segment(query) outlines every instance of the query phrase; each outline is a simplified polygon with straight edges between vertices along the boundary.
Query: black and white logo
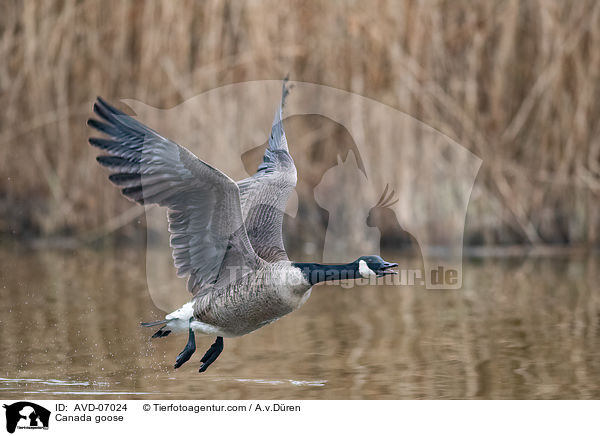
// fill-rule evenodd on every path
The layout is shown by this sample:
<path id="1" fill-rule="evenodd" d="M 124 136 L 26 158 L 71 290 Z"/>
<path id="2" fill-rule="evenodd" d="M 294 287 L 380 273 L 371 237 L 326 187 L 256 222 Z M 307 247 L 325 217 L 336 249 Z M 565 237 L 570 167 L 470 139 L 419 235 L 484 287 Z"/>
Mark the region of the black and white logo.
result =
<path id="1" fill-rule="evenodd" d="M 14 433 L 16 429 L 48 429 L 51 412 L 43 407 L 31 402 L 21 401 L 8 405 L 4 404 L 6 416 L 6 428 L 9 433 Z"/>

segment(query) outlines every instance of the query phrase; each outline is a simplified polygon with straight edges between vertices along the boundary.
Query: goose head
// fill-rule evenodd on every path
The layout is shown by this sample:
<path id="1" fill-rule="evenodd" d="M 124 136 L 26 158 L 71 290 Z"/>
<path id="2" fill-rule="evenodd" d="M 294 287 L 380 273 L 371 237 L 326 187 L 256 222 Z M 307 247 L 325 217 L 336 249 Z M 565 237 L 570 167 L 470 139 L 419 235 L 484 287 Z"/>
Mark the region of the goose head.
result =
<path id="1" fill-rule="evenodd" d="M 397 263 L 391 263 L 384 260 L 379 256 L 375 255 L 369 255 L 367 256 L 362 256 L 355 261 L 355 264 L 358 272 L 361 277 L 366 278 L 373 276 L 380 277 L 391 274 L 397 274 L 397 272 L 391 268 L 399 267 Z"/>

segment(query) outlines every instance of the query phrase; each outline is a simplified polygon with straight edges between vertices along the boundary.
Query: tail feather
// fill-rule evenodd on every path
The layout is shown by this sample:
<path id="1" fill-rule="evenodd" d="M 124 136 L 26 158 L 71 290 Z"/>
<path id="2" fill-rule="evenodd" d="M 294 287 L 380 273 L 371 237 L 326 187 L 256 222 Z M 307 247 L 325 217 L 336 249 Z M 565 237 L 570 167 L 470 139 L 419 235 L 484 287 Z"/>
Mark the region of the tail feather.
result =
<path id="1" fill-rule="evenodd" d="M 166 330 L 166 325 L 168 321 L 169 320 L 159 320 L 161 321 L 147 322 L 142 322 L 141 325 L 143 327 L 150 327 L 160 325 L 162 325 L 162 327 L 152 335 L 152 338 L 157 338 L 164 337 L 171 333 L 171 330 Z"/>
<path id="2" fill-rule="evenodd" d="M 141 326 L 144 327 L 150 327 L 168 323 L 168 320 L 159 320 L 161 321 L 147 322 L 141 322 Z"/>

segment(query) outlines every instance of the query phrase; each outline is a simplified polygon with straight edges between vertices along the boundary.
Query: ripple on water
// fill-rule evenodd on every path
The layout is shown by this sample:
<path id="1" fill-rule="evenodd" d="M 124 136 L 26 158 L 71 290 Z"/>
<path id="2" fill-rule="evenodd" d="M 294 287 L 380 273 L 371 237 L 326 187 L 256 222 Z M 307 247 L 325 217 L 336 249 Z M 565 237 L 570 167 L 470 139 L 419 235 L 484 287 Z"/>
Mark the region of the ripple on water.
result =
<path id="1" fill-rule="evenodd" d="M 245 383 L 268 384 L 273 385 L 277 385 L 290 384 L 296 386 L 325 386 L 327 380 L 306 381 L 304 380 L 294 380 L 290 379 L 284 380 L 276 380 L 254 379 L 235 379 L 236 381 Z"/>

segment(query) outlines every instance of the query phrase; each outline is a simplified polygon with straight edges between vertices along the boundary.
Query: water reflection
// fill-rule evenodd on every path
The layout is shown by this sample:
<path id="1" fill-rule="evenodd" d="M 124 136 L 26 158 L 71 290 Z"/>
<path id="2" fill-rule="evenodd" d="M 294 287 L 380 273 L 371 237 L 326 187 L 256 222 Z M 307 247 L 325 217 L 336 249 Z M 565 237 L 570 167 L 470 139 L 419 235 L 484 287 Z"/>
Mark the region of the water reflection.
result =
<path id="1" fill-rule="evenodd" d="M 431 291 L 407 287 L 361 287 L 350 289 L 328 286 L 317 287 L 303 309 L 246 337 L 226 340 L 224 353 L 207 373 L 199 375 L 197 357 L 175 372 L 171 365 L 186 340 L 184 336 L 150 341 L 150 332 L 140 328 L 138 322 L 163 316 L 154 306 L 146 290 L 143 249 L 121 249 L 116 250 L 67 252 L 61 251 L 18 252 L 0 249 L 0 394 L 5 398 L 76 398 L 82 395 L 105 398 L 290 399 L 513 398 L 600 398 L 598 258 L 562 259 L 555 258 L 487 260 L 463 265 L 464 288 L 459 291 Z M 209 347 L 214 338 L 199 338 L 198 348 Z M 183 280 L 173 286 L 184 286 Z"/>

